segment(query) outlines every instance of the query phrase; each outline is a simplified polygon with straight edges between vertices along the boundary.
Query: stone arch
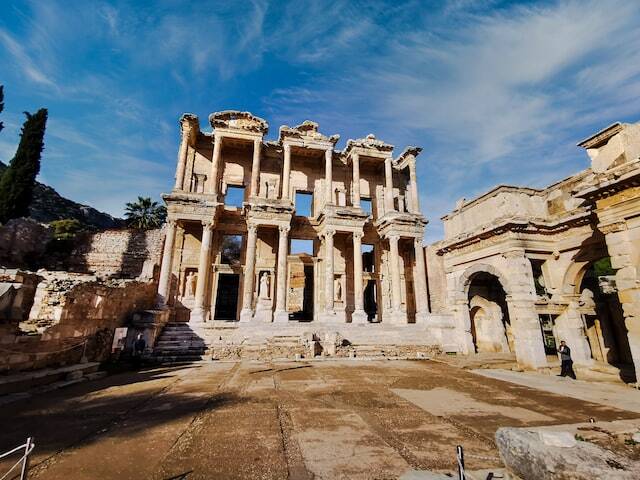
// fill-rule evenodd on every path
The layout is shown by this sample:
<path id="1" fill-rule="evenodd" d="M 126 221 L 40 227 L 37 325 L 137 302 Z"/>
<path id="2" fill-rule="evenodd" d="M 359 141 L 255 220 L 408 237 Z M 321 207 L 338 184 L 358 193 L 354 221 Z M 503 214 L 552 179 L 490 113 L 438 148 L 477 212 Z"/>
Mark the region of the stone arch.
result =
<path id="1" fill-rule="evenodd" d="M 511 290 L 505 276 L 495 266 L 488 264 L 474 264 L 464 271 L 458 282 L 457 293 L 463 295 L 466 300 L 469 287 L 475 275 L 479 273 L 487 273 L 496 277 L 499 281 L 507 296 L 511 294 Z"/>
<path id="2" fill-rule="evenodd" d="M 562 285 L 562 294 L 580 294 L 580 287 L 584 276 L 594 260 L 590 261 L 586 261 L 572 262 L 570 266 L 567 269 L 564 275 Z"/>

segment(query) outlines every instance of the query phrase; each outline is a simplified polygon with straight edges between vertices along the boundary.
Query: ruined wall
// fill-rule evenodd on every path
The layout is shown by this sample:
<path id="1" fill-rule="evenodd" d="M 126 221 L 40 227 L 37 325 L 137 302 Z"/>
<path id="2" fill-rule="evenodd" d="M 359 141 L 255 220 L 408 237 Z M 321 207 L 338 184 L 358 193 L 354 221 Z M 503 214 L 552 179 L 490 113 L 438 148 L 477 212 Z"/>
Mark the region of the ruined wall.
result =
<path id="1" fill-rule="evenodd" d="M 122 230 L 111 230 L 83 235 L 77 239 L 77 245 L 68 258 L 66 267 L 70 272 L 89 273 L 104 277 L 135 278 L 141 276 L 148 279 L 152 278 L 154 273 L 154 266 L 158 266 L 161 260 L 163 244 L 163 231 L 159 229 L 144 231 L 129 229 Z"/>
<path id="2" fill-rule="evenodd" d="M 115 328 L 125 325 L 135 312 L 152 308 L 155 302 L 156 288 L 155 283 L 121 279 L 101 281 L 94 276 L 61 272 L 40 272 L 42 280 L 37 286 L 28 320 L 19 323 L 20 331 L 0 335 L 0 369 L 6 371 L 26 370 L 79 362 L 83 355 L 90 361 L 103 361 L 108 357 Z"/>
<path id="3" fill-rule="evenodd" d="M 447 309 L 446 286 L 446 282 L 444 266 L 444 258 L 436 254 L 440 247 L 440 243 L 424 247 L 426 265 L 427 281 L 430 313 L 446 313 Z"/>

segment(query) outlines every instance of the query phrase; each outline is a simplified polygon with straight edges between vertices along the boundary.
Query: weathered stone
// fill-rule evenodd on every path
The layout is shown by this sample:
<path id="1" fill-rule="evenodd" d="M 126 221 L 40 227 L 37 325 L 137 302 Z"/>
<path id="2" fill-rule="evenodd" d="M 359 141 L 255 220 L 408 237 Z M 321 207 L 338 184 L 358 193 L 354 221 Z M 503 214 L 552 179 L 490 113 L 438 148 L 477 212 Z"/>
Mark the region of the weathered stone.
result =
<path id="1" fill-rule="evenodd" d="M 629 460 L 588 442 L 577 441 L 575 445 L 566 447 L 546 443 L 539 432 L 526 429 L 510 428 L 499 428 L 495 436 L 500 455 L 507 468 L 524 480 L 590 480 L 598 478 L 607 479 L 633 479 L 640 478 L 640 463 Z M 552 438 L 545 434 L 544 438 L 548 440 Z"/>

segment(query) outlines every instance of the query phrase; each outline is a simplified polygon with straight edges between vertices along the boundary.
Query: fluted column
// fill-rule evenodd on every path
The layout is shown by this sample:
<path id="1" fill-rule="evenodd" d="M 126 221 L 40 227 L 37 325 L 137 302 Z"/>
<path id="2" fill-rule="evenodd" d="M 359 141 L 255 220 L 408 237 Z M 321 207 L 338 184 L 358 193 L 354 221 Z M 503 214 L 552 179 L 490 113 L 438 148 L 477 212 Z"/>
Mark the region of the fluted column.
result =
<path id="1" fill-rule="evenodd" d="M 217 197 L 218 191 L 218 175 L 221 152 L 222 136 L 215 134 L 214 139 L 214 145 L 212 159 L 211 175 L 210 184 L 210 193 Z"/>
<path id="2" fill-rule="evenodd" d="M 203 229 L 199 260 L 198 273 L 195 296 L 194 305 L 190 318 L 195 321 L 205 321 L 205 296 L 210 268 L 210 254 L 213 229 L 213 223 L 203 222 Z"/>
<path id="3" fill-rule="evenodd" d="M 411 196 L 411 202 L 410 211 L 413 213 L 420 213 L 419 198 L 417 183 L 417 179 L 415 159 L 411 160 L 413 161 L 409 161 L 410 184 Z"/>
<path id="4" fill-rule="evenodd" d="M 333 152 L 332 149 L 327 149 L 325 152 L 325 183 L 326 181 L 325 190 L 325 205 L 329 204 L 330 205 L 334 204 L 333 192 L 332 181 L 332 156 Z"/>
<path id="5" fill-rule="evenodd" d="M 353 155 L 352 153 L 353 182 L 352 202 L 354 207 L 360 207 L 360 179 L 359 158 L 359 154 L 355 153 Z"/>
<path id="6" fill-rule="evenodd" d="M 290 200 L 290 175 L 291 153 L 290 144 L 285 143 L 283 146 L 284 155 L 283 168 L 282 185 L 282 189 L 281 198 L 285 200 Z"/>
<path id="7" fill-rule="evenodd" d="M 183 190 L 184 178 L 185 171 L 186 167 L 186 163 L 188 151 L 188 143 L 190 135 L 191 129 L 190 127 L 183 124 L 181 131 L 181 140 L 178 155 L 176 174 L 175 181 L 174 190 Z"/>
<path id="8" fill-rule="evenodd" d="M 361 242 L 363 234 L 360 232 L 353 232 L 353 261 L 354 283 L 354 311 L 352 315 L 352 323 L 367 323 L 367 316 L 364 310 L 363 285 L 362 249 L 361 246 Z"/>
<path id="9" fill-rule="evenodd" d="M 240 321 L 250 321 L 253 315 L 253 299 L 254 289 L 256 249 L 257 237 L 257 225 L 247 225 L 247 243 L 245 259 L 245 265 L 243 289 L 243 300 Z"/>
<path id="10" fill-rule="evenodd" d="M 385 212 L 389 212 L 394 211 L 393 192 L 393 181 L 392 164 L 392 160 L 390 156 L 385 159 L 385 197 L 384 195 Z"/>
<path id="11" fill-rule="evenodd" d="M 325 231 L 325 288 L 325 309 L 328 313 L 332 313 L 334 309 L 334 238 L 335 230 L 329 229 Z"/>
<path id="12" fill-rule="evenodd" d="M 261 148 L 262 143 L 261 139 L 255 139 L 254 142 L 253 157 L 251 177 L 251 184 L 250 195 L 253 197 L 257 197 L 259 193 L 260 162 Z"/>
<path id="13" fill-rule="evenodd" d="M 162 259 L 159 279 L 157 304 L 161 307 L 167 305 L 170 292 L 170 287 L 171 271 L 173 256 L 173 250 L 177 225 L 175 220 L 172 219 L 167 221 L 166 233 Z"/>
<path id="14" fill-rule="evenodd" d="M 277 270 L 276 301 L 275 322 L 288 322 L 288 313 L 286 309 L 287 258 L 288 254 L 288 236 L 290 229 L 289 225 L 279 226 L 279 238 L 278 247 Z"/>
<path id="15" fill-rule="evenodd" d="M 414 238 L 415 260 L 416 263 L 414 271 L 414 292 L 416 304 L 416 323 L 424 323 L 427 319 L 428 313 L 428 297 L 426 281 L 426 273 L 424 257 L 424 251 L 421 238 Z"/>
<path id="16" fill-rule="evenodd" d="M 399 267 L 399 251 L 398 247 L 399 237 L 398 235 L 389 235 L 390 252 L 389 259 L 391 270 L 392 306 L 394 315 L 401 313 L 401 306 L 402 302 L 401 297 L 401 279 Z"/>

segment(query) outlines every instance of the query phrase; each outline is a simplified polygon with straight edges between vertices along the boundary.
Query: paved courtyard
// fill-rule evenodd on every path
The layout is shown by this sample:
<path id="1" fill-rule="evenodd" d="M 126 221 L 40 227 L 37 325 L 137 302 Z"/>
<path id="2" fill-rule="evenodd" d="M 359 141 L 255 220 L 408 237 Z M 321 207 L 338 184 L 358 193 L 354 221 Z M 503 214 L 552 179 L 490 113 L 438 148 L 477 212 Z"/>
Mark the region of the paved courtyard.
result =
<path id="1" fill-rule="evenodd" d="M 408 471 L 425 469 L 446 470 L 455 468 L 455 445 L 464 445 L 469 469 L 499 467 L 493 436 L 498 427 L 574 423 L 594 418 L 601 421 L 639 417 L 638 413 L 589 402 L 486 377 L 445 364 L 429 361 L 345 361 L 211 363 L 124 373 L 50 393 L 32 400 L 4 406 L 0 412 L 0 452 L 21 443 L 28 434 L 36 437 L 33 478 L 46 479 L 286 479 L 373 479 L 396 478 Z M 8 468 L 9 462 L 0 464 L 1 474 Z M 639 393 L 628 388 L 630 398 Z"/>

